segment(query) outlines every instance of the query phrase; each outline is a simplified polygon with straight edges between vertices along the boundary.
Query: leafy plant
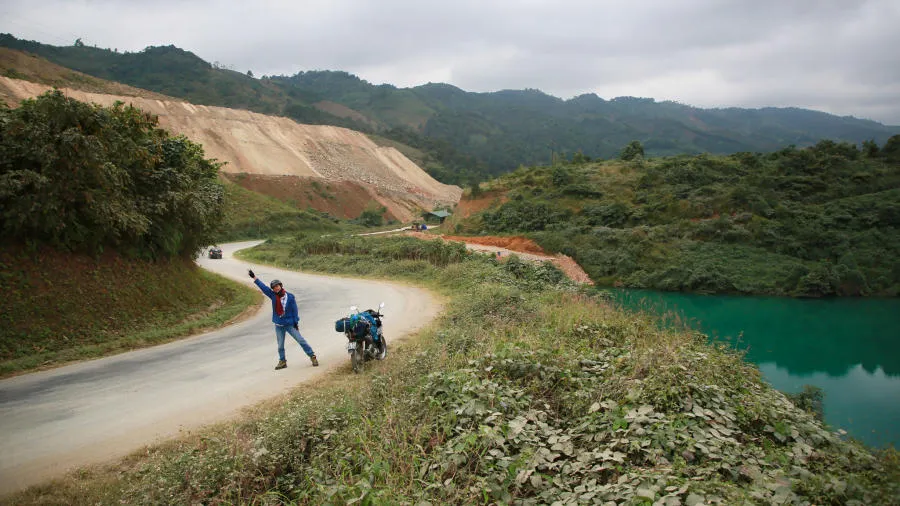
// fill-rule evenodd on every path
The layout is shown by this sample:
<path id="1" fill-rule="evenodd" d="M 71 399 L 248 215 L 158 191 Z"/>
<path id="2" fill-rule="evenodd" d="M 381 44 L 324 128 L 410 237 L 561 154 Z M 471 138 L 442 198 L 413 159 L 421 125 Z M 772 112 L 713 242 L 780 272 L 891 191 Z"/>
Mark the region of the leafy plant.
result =
<path id="1" fill-rule="evenodd" d="M 634 140 L 624 147 L 619 156 L 620 159 L 626 161 L 630 161 L 640 157 L 644 157 L 644 148 L 640 141 Z"/>
<path id="2" fill-rule="evenodd" d="M 65 249 L 94 252 L 110 247 L 137 256 L 152 258 L 193 255 L 202 245 L 211 243 L 221 218 L 224 192 L 216 180 L 219 164 L 204 158 L 202 148 L 183 137 L 172 137 L 157 127 L 157 119 L 121 102 L 106 108 L 75 101 L 55 89 L 35 99 L 25 100 L 18 109 L 0 108 L 0 229 L 7 240 L 43 243 Z"/>
<path id="3" fill-rule="evenodd" d="M 383 225 L 384 221 L 383 216 L 387 209 L 386 208 L 375 203 L 376 202 L 371 202 L 362 212 L 358 218 L 355 221 L 361 225 L 367 227 L 375 227 Z"/>

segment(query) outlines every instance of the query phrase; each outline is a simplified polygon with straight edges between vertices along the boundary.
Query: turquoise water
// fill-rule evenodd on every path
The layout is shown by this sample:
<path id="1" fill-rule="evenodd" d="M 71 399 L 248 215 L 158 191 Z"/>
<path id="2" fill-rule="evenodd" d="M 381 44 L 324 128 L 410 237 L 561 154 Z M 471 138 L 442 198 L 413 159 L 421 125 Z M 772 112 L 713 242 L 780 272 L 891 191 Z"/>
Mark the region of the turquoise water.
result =
<path id="1" fill-rule="evenodd" d="M 883 447 L 891 444 L 900 447 L 900 299 L 872 299 L 842 298 L 818 300 L 767 297 L 709 296 L 667 292 L 610 289 L 614 299 L 628 309 L 645 308 L 657 313 L 671 312 L 682 316 L 693 327 L 746 352 L 746 359 L 757 364 L 764 376 L 775 388 L 787 392 L 799 392 L 805 384 L 815 385 L 825 391 L 824 412 L 826 421 L 833 427 L 842 428 L 856 438 L 872 446 Z"/>

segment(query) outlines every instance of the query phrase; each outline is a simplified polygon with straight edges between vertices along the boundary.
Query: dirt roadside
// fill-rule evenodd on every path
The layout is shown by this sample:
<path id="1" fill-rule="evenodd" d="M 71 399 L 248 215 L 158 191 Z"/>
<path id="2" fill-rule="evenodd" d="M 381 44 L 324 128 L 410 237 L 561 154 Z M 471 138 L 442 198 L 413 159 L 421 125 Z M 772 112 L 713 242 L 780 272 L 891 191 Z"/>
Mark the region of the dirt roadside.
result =
<path id="1" fill-rule="evenodd" d="M 513 254 L 527 261 L 540 262 L 551 262 L 564 272 L 568 278 L 579 284 L 590 285 L 595 284 L 583 269 L 570 257 L 563 254 L 550 255 L 531 239 L 519 236 L 504 237 L 492 236 L 484 236 L 472 237 L 428 234 L 409 231 L 404 234 L 424 240 L 434 240 L 439 239 L 465 243 L 467 248 L 471 250 L 495 254 L 502 260 Z"/>

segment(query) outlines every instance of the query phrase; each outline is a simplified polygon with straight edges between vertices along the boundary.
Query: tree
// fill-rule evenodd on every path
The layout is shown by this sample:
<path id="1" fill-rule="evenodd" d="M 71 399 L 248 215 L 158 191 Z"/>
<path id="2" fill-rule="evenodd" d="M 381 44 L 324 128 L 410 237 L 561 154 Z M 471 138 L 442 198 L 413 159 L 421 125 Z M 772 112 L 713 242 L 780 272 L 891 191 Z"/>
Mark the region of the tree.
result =
<path id="1" fill-rule="evenodd" d="M 254 76 L 252 70 L 248 70 L 246 74 L 248 77 L 253 78 Z"/>
<path id="2" fill-rule="evenodd" d="M 571 183 L 573 178 L 570 172 L 566 169 L 561 166 L 555 166 L 553 169 L 551 178 L 552 182 L 555 187 L 562 187 Z"/>
<path id="3" fill-rule="evenodd" d="M 481 196 L 482 192 L 480 187 L 480 183 L 476 180 L 472 180 L 470 187 L 470 198 L 477 198 Z"/>
<path id="4" fill-rule="evenodd" d="M 157 127 L 157 118 L 120 102 L 109 108 L 88 104 L 67 97 L 55 89 L 35 99 L 24 100 L 17 110 L 0 107 L 0 235 L 14 240 L 49 245 L 68 250 L 96 252 L 111 248 L 136 256 L 155 258 L 193 255 L 202 245 L 211 243 L 222 216 L 223 190 L 217 179 L 219 164 L 204 158 L 202 147 L 181 136 L 173 137 Z"/>
<path id="5" fill-rule="evenodd" d="M 572 163 L 578 165 L 590 162 L 591 158 L 587 156 L 580 150 L 573 155 L 572 159 Z"/>
<path id="6" fill-rule="evenodd" d="M 385 207 L 377 205 L 374 201 L 370 203 L 357 219 L 358 223 L 366 227 L 374 227 L 383 225 L 384 220 L 383 215 L 387 210 Z"/>
<path id="7" fill-rule="evenodd" d="M 895 135 L 887 140 L 880 153 L 889 160 L 894 161 L 900 161 L 900 135 Z"/>
<path id="8" fill-rule="evenodd" d="M 875 158 L 879 156 L 879 146 L 872 140 L 867 140 L 862 142 L 862 150 L 867 158 Z"/>
<path id="9" fill-rule="evenodd" d="M 620 156 L 621 160 L 629 161 L 634 159 L 639 156 L 643 158 L 644 156 L 644 149 L 640 141 L 636 140 L 633 140 L 621 151 Z"/>
<path id="10" fill-rule="evenodd" d="M 77 38 L 74 43 L 73 45 L 76 47 L 83 47 L 84 45 L 81 38 Z"/>

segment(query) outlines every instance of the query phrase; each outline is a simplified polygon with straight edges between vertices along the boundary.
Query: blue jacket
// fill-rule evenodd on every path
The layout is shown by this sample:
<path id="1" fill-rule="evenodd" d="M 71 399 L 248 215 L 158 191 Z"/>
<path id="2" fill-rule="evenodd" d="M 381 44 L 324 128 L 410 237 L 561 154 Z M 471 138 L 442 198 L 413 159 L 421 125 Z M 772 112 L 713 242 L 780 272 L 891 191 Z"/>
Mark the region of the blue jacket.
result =
<path id="1" fill-rule="evenodd" d="M 272 303 L 272 322 L 277 325 L 286 326 L 293 326 L 300 322 L 298 308 L 294 295 L 287 292 L 287 300 L 285 310 L 283 316 L 278 316 L 276 310 L 277 297 L 273 290 L 258 279 L 258 278 L 253 281 L 265 295 L 269 297 Z"/>

